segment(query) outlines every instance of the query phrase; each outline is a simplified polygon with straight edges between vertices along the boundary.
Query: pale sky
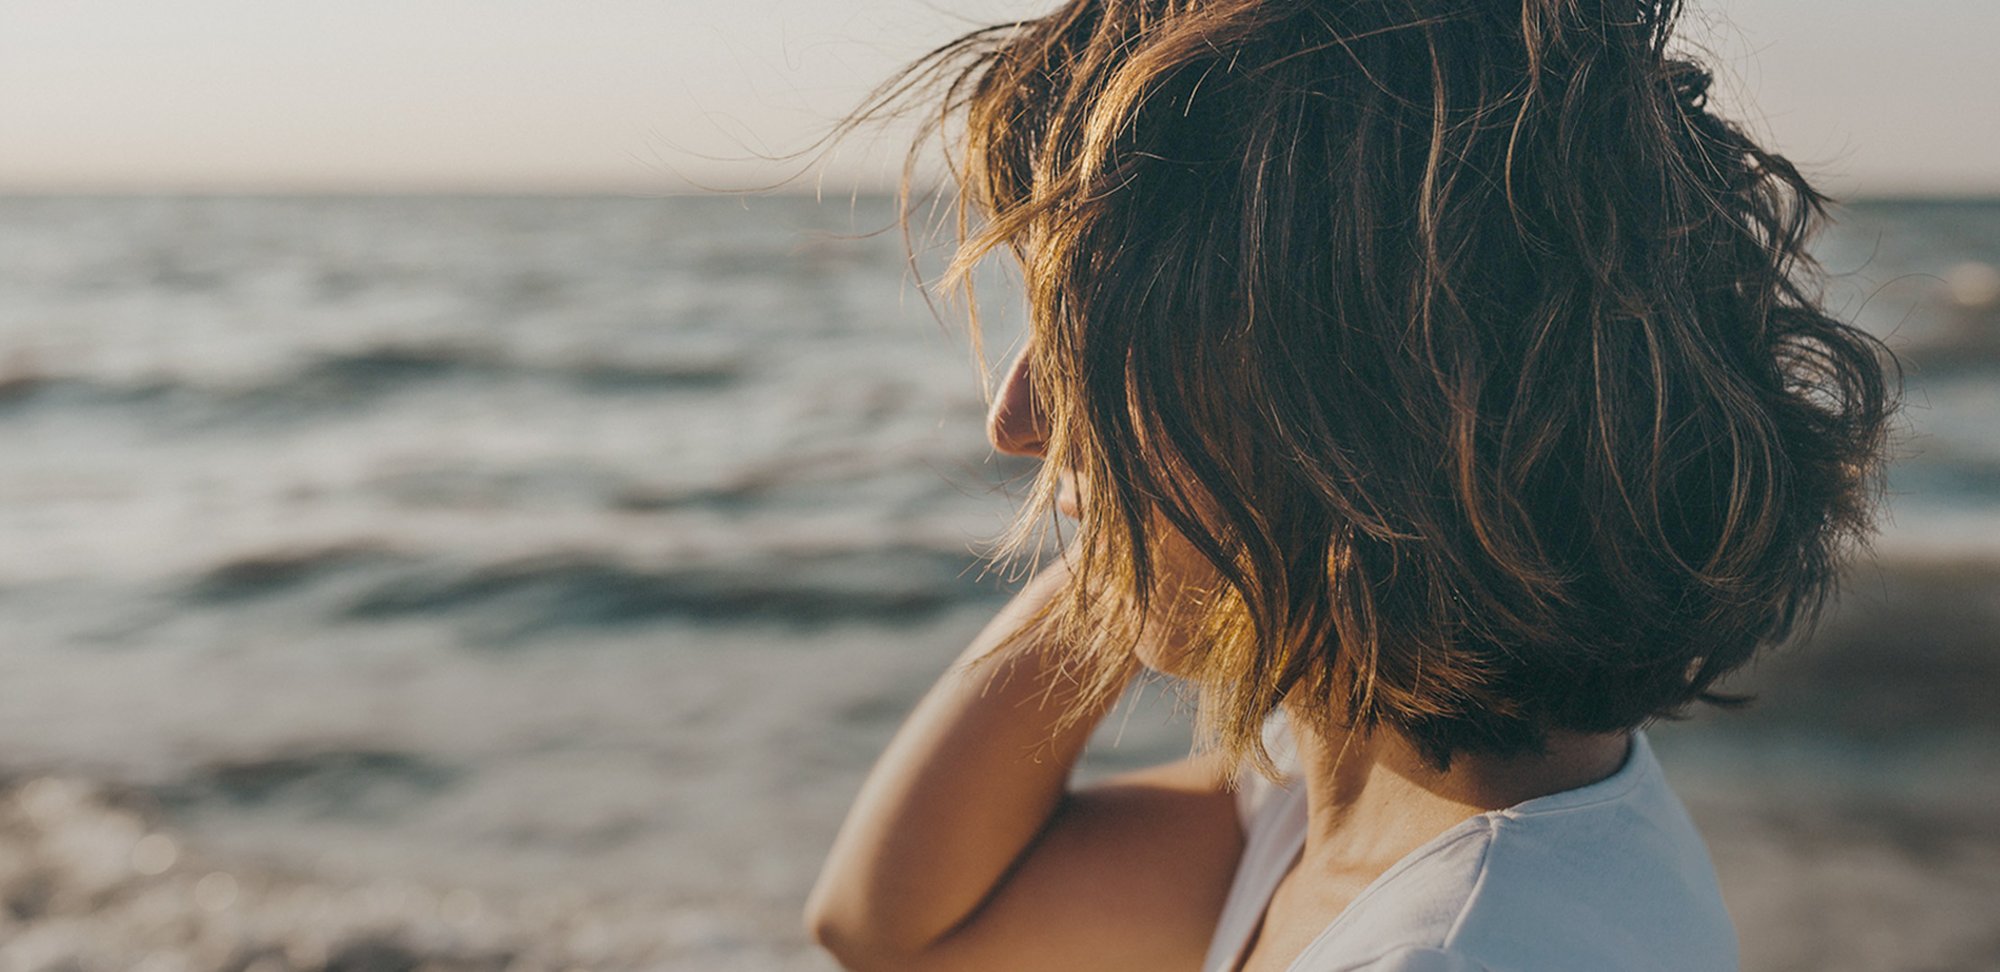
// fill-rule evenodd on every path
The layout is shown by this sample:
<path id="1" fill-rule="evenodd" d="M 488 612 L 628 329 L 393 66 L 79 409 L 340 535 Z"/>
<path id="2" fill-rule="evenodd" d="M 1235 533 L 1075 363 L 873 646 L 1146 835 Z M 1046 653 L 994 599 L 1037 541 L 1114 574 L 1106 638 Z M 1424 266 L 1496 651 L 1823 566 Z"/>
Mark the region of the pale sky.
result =
<path id="1" fill-rule="evenodd" d="M 0 0 L 0 191 L 685 191 L 690 182 L 737 186 L 773 182 L 798 169 L 741 158 L 801 148 L 895 65 L 972 24 L 1048 10 L 1055 0 L 103 0 Z M 1684 35 L 1716 54 L 1732 91 L 1749 94 L 1753 128 L 1837 193 L 2000 193 L 2000 2 L 1975 0 L 1694 0 Z M 897 149 L 886 139 L 872 152 L 851 149 L 818 171 L 830 192 L 880 179 Z"/>

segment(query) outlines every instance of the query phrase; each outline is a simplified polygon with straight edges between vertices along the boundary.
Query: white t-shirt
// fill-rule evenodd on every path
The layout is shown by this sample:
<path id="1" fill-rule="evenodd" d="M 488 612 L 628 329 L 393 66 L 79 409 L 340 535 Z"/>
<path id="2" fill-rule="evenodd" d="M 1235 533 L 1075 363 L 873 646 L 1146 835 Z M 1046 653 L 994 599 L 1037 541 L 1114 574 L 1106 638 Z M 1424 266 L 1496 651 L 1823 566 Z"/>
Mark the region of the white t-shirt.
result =
<path id="1" fill-rule="evenodd" d="M 1644 731 L 1635 731 L 1626 761 L 1615 774 L 1597 782 L 1466 819 L 1405 856 L 1364 889 L 1289 966 L 1288 972 L 1712 972 L 1738 969 L 1737 942 L 1706 847 L 1662 773 Z M 1277 884 L 1299 856 L 1306 833 L 1306 800 L 1289 725 L 1279 713 L 1265 727 L 1265 741 L 1289 785 L 1277 786 L 1251 772 L 1237 796 L 1247 842 L 1202 971 L 1233 972 Z"/>

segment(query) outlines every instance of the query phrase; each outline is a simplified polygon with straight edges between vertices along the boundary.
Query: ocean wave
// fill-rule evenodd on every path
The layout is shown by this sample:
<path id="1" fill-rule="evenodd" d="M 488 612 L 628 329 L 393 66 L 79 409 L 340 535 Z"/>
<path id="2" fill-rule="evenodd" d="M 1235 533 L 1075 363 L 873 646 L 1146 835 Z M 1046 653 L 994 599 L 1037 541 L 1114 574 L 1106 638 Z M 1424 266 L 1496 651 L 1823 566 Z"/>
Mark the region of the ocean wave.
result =
<path id="1" fill-rule="evenodd" d="M 256 387 L 249 394 L 285 394 L 288 389 L 302 386 L 338 392 L 378 393 L 460 378 L 495 380 L 528 378 L 562 381 L 581 391 L 707 390 L 731 384 L 743 374 L 742 362 L 728 358 L 708 358 L 679 361 L 653 361 L 592 358 L 541 360 L 511 357 L 485 348 L 448 345 L 388 345 L 320 355 L 283 380 Z"/>
<path id="2" fill-rule="evenodd" d="M 197 768 L 173 783 L 155 788 L 154 795 L 167 805 L 181 808 L 218 801 L 241 807 L 284 802 L 307 805 L 319 816 L 380 816 L 394 813 L 402 805 L 431 796 L 449 786 L 460 774 L 455 768 L 418 754 L 374 748 L 333 748 L 273 753 L 249 758 L 217 761 Z"/>
<path id="3" fill-rule="evenodd" d="M 250 553 L 228 560 L 201 573 L 190 585 L 186 595 L 197 602 L 226 602 L 273 595 L 304 586 L 317 580 L 361 566 L 383 564 L 398 559 L 387 547 L 370 544 L 353 544 L 302 549 Z"/>
<path id="4" fill-rule="evenodd" d="M 221 416 L 268 417 L 274 414 L 310 419 L 325 411 L 365 405 L 393 394 L 455 382 L 492 383 L 519 381 L 556 383 L 581 394 L 620 394 L 718 390 L 739 381 L 747 370 L 738 358 L 711 355 L 681 360 L 622 360 L 610 358 L 540 359 L 511 356 L 487 349 L 456 345 L 385 345 L 313 355 L 247 380 L 227 380 L 182 373 L 130 378 L 60 374 L 21 369 L 0 378 L 0 415 L 36 408 L 145 407 L 202 408 Z"/>
<path id="5" fill-rule="evenodd" d="M 511 616 L 517 634 L 547 628 L 595 627 L 670 619 L 818 624 L 861 621 L 886 626 L 923 622 L 943 611 L 992 594 L 976 582 L 976 560 L 970 554 L 905 548 L 761 559 L 756 562 L 645 567 L 593 554 L 554 554 L 448 572 L 434 569 L 375 585 L 349 600 L 342 613 L 350 619 L 383 619 L 481 610 L 494 618 Z"/>
<path id="6" fill-rule="evenodd" d="M 670 620 L 768 622 L 808 625 L 857 622 L 891 627 L 924 622 L 949 609 L 998 596 L 994 586 L 980 583 L 980 560 L 971 552 L 904 546 L 788 554 L 767 550 L 730 563 L 640 564 L 612 551 L 553 552 L 471 564 L 395 549 L 387 544 L 351 543 L 301 549 L 245 552 L 205 569 L 183 586 L 179 594 L 191 603 L 235 606 L 247 601 L 296 595 L 324 600 L 323 610 L 338 620 L 365 621 L 429 617 L 467 620 L 483 632 L 517 636 L 543 630 L 617 626 Z"/>

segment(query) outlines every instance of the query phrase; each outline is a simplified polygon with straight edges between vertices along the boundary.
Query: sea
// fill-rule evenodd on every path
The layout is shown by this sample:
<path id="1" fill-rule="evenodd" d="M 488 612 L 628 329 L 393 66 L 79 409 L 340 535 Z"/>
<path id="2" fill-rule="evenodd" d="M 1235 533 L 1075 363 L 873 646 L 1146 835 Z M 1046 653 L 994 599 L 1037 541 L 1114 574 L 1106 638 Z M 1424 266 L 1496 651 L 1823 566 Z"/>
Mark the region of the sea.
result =
<path id="1" fill-rule="evenodd" d="M 921 209 L 906 240 L 887 196 L 0 197 L 0 907 L 0 971 L 283 972 L 287 970 L 833 970 L 802 932 L 800 906 L 861 777 L 909 708 L 1005 599 L 1011 579 L 985 562 L 1032 468 L 985 445 L 983 379 L 958 300 L 933 288 L 946 214 Z M 1904 396 L 1881 534 L 1856 556 L 1842 595 L 1814 635 L 1773 652 L 1734 684 L 1760 696 L 1747 710 L 1655 723 L 1647 732 L 1709 843 L 1751 970 L 2000 970 L 2000 364 L 2000 201 L 1880 198 L 1842 203 L 1813 249 L 1828 272 L 1827 305 L 1883 337 L 1902 356 Z M 1162 678 L 1139 685 L 1097 733 L 1082 778 L 1184 755 L 1190 743 L 1185 692 Z M 999 269 L 980 278 L 986 358 L 1000 359 L 1025 318 L 1017 291 Z"/>

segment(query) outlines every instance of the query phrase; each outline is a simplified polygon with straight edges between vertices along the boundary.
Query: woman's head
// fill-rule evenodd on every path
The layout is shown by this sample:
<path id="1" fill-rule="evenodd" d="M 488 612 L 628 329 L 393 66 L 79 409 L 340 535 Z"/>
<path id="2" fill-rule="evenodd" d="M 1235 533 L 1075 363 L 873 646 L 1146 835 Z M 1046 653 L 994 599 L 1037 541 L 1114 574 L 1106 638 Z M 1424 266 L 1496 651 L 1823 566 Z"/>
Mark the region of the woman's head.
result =
<path id="1" fill-rule="evenodd" d="M 1819 308 L 1803 244 L 1825 201 L 1793 167 L 1708 109 L 1708 72 L 1669 50 L 1674 0 L 1071 0 L 1043 17 L 973 32 L 922 60 L 885 91 L 884 104 L 941 81 L 941 121 L 963 120 L 953 155 L 966 216 L 960 267 L 1003 246 L 1020 261 L 1032 315 L 1025 363 L 1047 461 L 1025 517 L 1042 520 L 1065 472 L 1091 484 L 1072 553 L 1083 581 L 1062 612 L 1082 671 L 1112 671 L 1159 602 L 1161 550 L 1191 550 L 1214 583 L 1169 586 L 1192 635 L 1180 672 L 1201 691 L 1204 735 L 1233 751 L 1254 752 L 1260 722 L 1283 698 L 1304 699 L 1337 724 L 1399 731 L 1438 765 L 1458 751 L 1531 751 L 1548 731 L 1611 732 L 1716 696 L 1712 684 L 1809 615 L 1827 589 L 1841 548 L 1865 533 L 1890 396 L 1877 344 Z"/>

